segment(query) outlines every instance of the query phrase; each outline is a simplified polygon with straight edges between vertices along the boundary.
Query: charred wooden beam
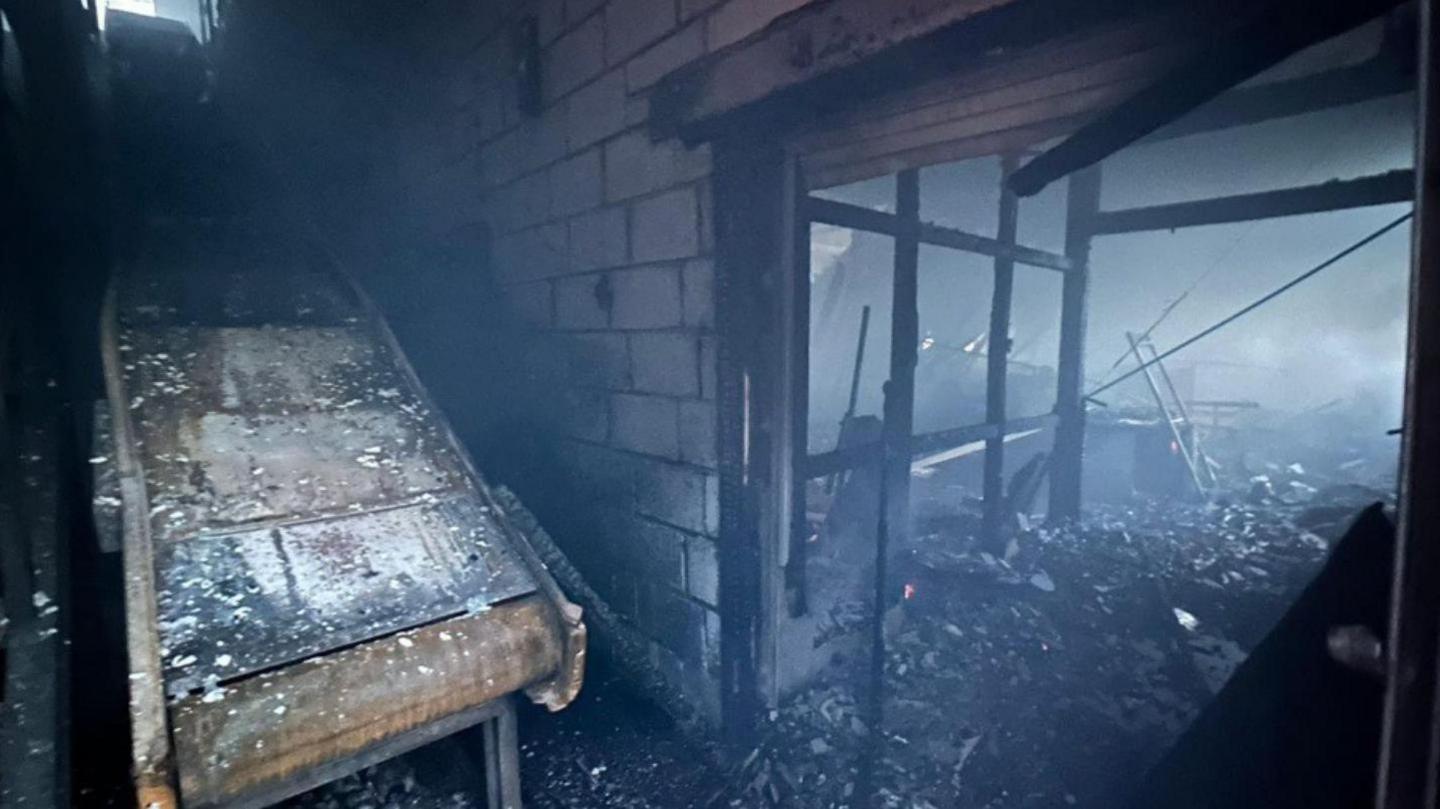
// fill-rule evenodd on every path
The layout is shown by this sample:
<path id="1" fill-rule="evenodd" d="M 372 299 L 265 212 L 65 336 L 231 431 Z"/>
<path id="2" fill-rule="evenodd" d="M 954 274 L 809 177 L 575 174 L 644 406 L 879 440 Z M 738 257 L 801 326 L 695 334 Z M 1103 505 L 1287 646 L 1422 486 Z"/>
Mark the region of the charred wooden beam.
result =
<path id="1" fill-rule="evenodd" d="M 1191 111 L 1240 82 L 1263 71 L 1305 47 L 1344 32 L 1394 8 L 1401 0 L 1281 0 L 1262 6 L 1234 27 L 1212 35 L 1209 45 L 1154 84 L 1028 163 L 1011 177 L 1010 186 L 1021 196 L 1033 195 L 1057 179 L 1091 165 Z"/>
<path id="2" fill-rule="evenodd" d="M 987 356 L 986 421 L 995 424 L 1003 422 L 1006 416 L 1006 387 L 1010 346 L 1009 337 L 1014 276 L 1014 261 L 1008 258 L 998 257 L 995 261 Z M 982 538 L 987 545 L 1003 544 L 1001 537 L 1005 506 L 1004 477 L 1004 434 L 987 438 L 982 477 L 983 514 L 982 523 Z M 1002 178 L 997 237 L 1002 244 L 1014 246 L 1017 238 L 1019 198 L 1006 187 Z M 1002 174 L 1005 178 L 1016 169 L 1017 161 L 1013 154 L 1002 157 Z"/>
<path id="3" fill-rule="evenodd" d="M 807 123 L 820 116 L 854 108 L 861 102 L 916 87 L 918 83 L 981 64 L 997 50 L 1034 46 L 1087 27 L 1183 7 L 1174 0 L 1045 0 L 969 0 L 947 3 L 915 0 L 875 3 L 870 0 L 838 0 L 814 3 L 775 20 L 765 30 L 664 77 L 651 96 L 651 128 L 656 137 L 680 136 L 692 144 L 763 126 L 770 130 Z M 1195 12 L 1207 24 L 1226 17 L 1238 2 L 1216 0 Z"/>
<path id="4" fill-rule="evenodd" d="M 766 655 L 763 579 L 769 582 L 762 541 L 761 521 L 788 519 L 788 514 L 777 516 L 773 493 L 781 488 L 779 464 L 773 460 L 784 453 L 783 443 L 777 447 L 776 424 L 786 418 L 777 399 L 783 381 L 776 349 L 782 320 L 777 297 L 764 281 L 768 274 L 757 270 L 781 266 L 784 213 L 784 157 L 778 149 L 755 148 L 755 144 L 719 143 L 715 151 L 716 269 L 718 442 L 720 485 L 720 538 L 718 550 L 721 632 L 721 712 L 727 742 L 737 746 L 751 746 L 761 701 L 761 667 Z"/>
<path id="5" fill-rule="evenodd" d="M 1021 264 L 1064 272 L 1073 265 L 1067 257 L 1042 250 L 1008 243 L 1003 240 L 984 236 L 928 222 L 918 224 L 918 242 L 974 253 Z M 894 214 L 847 203 L 808 196 L 804 202 L 805 215 L 811 221 L 869 232 L 895 236 L 900 228 L 899 219 Z"/>
<path id="6" fill-rule="evenodd" d="M 1080 514 L 1085 412 L 1083 396 L 1083 362 L 1088 302 L 1088 264 L 1094 217 L 1098 207 L 1101 181 L 1099 167 L 1093 167 L 1071 177 L 1067 194 L 1066 253 L 1075 268 L 1064 275 L 1057 374 L 1057 399 L 1055 412 L 1059 418 L 1052 458 L 1048 514 L 1051 519 L 1075 519 Z"/>
<path id="7" fill-rule="evenodd" d="M 1435 763 L 1440 740 L 1440 715 L 1437 711 L 1437 652 L 1440 624 L 1435 582 L 1440 575 L 1440 501 L 1432 495 L 1440 481 L 1440 425 L 1434 415 L 1440 411 L 1440 319 L 1433 315 L 1440 303 L 1440 17 L 1436 0 L 1420 2 L 1419 121 L 1415 162 L 1417 177 L 1409 310 L 1409 329 L 1400 470 L 1397 545 L 1387 652 L 1388 689 L 1385 696 L 1377 808 L 1382 809 L 1414 809 L 1434 805 L 1439 783 Z"/>
<path id="8" fill-rule="evenodd" d="M 1041 414 L 1043 415 L 1008 420 L 999 424 L 981 424 L 920 434 L 913 437 L 911 443 L 911 456 L 948 449 L 973 441 L 996 439 L 1019 432 L 1051 426 L 1057 418 L 1054 414 Z"/>
<path id="9" fill-rule="evenodd" d="M 1093 232 L 1097 235 L 1160 230 L 1248 221 L 1411 201 L 1414 193 L 1414 173 L 1410 170 L 1396 170 L 1387 173 L 1349 180 L 1334 180 L 1316 185 L 1147 207 L 1097 212 L 1094 217 Z"/>
<path id="10" fill-rule="evenodd" d="M 788 502 L 783 507 L 789 518 L 788 540 L 781 552 L 786 600 L 790 615 L 802 615 L 808 608 L 806 561 L 809 534 L 806 510 L 806 479 L 796 473 L 795 455 L 808 448 L 811 311 L 810 225 L 797 202 L 807 195 L 798 161 L 791 160 L 786 162 L 785 227 L 790 233 L 786 243 L 791 270 L 782 294 L 786 335 L 781 362 L 785 364 L 788 399 L 783 406 L 787 422 L 780 465 L 787 477 Z M 849 413 L 853 415 L 853 403 L 860 370 L 857 362 Z"/>
<path id="11" fill-rule="evenodd" d="M 1360 64 L 1254 87 L 1239 88 L 1226 92 L 1174 122 L 1140 139 L 1141 143 L 1155 142 L 1286 118 L 1408 93 L 1414 90 L 1414 76 L 1408 74 L 1393 59 L 1382 57 Z"/>
<path id="12" fill-rule="evenodd" d="M 1029 417 L 1012 419 L 999 424 L 983 423 L 912 435 L 909 446 L 910 457 L 953 448 L 973 441 L 985 441 L 1028 430 L 1050 426 L 1057 419 L 1053 413 Z M 820 478 L 873 462 L 882 447 L 880 442 L 868 442 L 809 456 L 804 462 L 804 474 L 807 479 Z"/>

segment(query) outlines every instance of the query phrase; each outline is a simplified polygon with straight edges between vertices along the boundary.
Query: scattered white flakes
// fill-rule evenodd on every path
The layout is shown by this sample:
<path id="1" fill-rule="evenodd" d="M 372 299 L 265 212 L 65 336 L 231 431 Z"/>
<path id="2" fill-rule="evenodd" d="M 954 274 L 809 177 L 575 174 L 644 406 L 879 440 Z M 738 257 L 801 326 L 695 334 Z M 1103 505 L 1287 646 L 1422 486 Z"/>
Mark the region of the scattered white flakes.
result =
<path id="1" fill-rule="evenodd" d="M 1053 579 L 1044 571 L 1038 571 L 1029 578 L 1029 583 L 1044 592 L 1054 592 L 1056 588 Z"/>
<path id="2" fill-rule="evenodd" d="M 264 467 L 257 467 L 251 470 L 251 474 L 257 476 L 262 474 L 266 471 Z"/>
<path id="3" fill-rule="evenodd" d="M 204 693 L 201 699 L 202 703 L 211 704 L 224 700 L 227 692 L 222 688 L 215 688 Z"/>
<path id="4" fill-rule="evenodd" d="M 95 506 L 113 508 L 122 506 L 123 504 L 119 497 L 102 495 L 94 497 L 92 501 Z"/>
<path id="5" fill-rule="evenodd" d="M 94 456 L 89 459 L 89 463 L 97 465 L 103 464 L 109 461 L 108 456 Z"/>
<path id="6" fill-rule="evenodd" d="M 172 658 L 171 663 L 172 667 L 179 668 L 187 667 L 197 662 L 197 658 L 193 655 L 180 655 Z"/>
<path id="7" fill-rule="evenodd" d="M 1200 622 L 1196 616 L 1189 612 L 1179 607 L 1174 607 L 1173 612 L 1177 621 L 1182 627 L 1188 631 L 1195 631 L 1198 627 Z"/>
<path id="8" fill-rule="evenodd" d="M 283 705 L 279 705 L 274 708 L 272 712 L 277 716 L 284 715 L 288 709 Z"/>
<path id="9" fill-rule="evenodd" d="M 51 600 L 47 593 L 42 590 L 36 590 L 32 595 L 32 603 L 36 609 L 40 609 L 51 603 Z"/>
<path id="10" fill-rule="evenodd" d="M 215 659 L 215 665 L 219 667 L 227 667 L 231 665 L 233 661 L 232 655 L 227 654 L 222 654 Z"/>
<path id="11" fill-rule="evenodd" d="M 410 648 L 414 646 L 414 643 L 408 638 L 404 637 L 400 637 L 398 641 L 401 646 L 405 648 Z"/>
<path id="12" fill-rule="evenodd" d="M 430 667 L 422 665 L 417 667 L 418 672 L 423 675 L 429 675 L 434 673 L 434 669 Z"/>

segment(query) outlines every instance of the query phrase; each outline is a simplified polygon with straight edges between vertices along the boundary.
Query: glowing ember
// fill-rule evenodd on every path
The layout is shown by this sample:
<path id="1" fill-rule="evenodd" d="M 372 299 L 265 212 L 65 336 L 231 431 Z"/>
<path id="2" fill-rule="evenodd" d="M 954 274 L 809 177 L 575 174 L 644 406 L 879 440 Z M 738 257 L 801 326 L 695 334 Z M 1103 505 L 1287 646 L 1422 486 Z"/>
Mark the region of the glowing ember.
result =
<path id="1" fill-rule="evenodd" d="M 903 597 L 907 600 L 913 599 L 916 593 L 916 586 L 912 583 L 905 583 L 903 591 Z"/>

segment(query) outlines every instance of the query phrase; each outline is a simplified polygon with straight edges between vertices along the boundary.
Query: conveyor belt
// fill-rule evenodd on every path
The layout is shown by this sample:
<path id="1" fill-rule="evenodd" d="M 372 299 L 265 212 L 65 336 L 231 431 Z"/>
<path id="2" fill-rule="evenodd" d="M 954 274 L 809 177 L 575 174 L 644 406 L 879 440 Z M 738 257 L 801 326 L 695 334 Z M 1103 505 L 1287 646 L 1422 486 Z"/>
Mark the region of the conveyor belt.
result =
<path id="1" fill-rule="evenodd" d="M 442 417 L 434 410 L 380 318 L 344 278 L 287 260 L 222 262 L 223 271 L 204 270 L 194 249 L 188 256 L 170 251 L 118 272 L 104 315 L 104 354 L 124 512 L 128 623 L 137 774 L 141 803 L 173 803 L 176 786 L 185 805 L 243 805 L 282 797 L 317 767 L 333 774 L 366 751 L 522 689 L 558 709 L 578 691 L 584 652 L 584 625 L 500 511 Z"/>

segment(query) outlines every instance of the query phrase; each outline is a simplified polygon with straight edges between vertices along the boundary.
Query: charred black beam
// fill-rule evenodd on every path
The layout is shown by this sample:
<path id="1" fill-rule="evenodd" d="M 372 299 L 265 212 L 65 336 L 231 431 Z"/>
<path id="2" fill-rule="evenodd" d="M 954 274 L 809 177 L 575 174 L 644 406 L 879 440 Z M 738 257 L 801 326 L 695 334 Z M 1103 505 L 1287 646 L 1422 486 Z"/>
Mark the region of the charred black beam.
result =
<path id="1" fill-rule="evenodd" d="M 1006 394 L 1014 269 L 1014 262 L 1007 258 L 996 258 L 994 264 L 994 278 L 988 338 L 986 394 L 986 420 L 991 423 L 1002 423 L 1006 416 Z M 983 511 L 982 528 L 983 541 L 994 550 L 997 543 L 1003 545 L 1002 532 L 1005 504 L 1004 479 L 1004 436 L 987 437 L 982 478 Z M 997 237 L 1001 243 L 1012 246 L 1017 242 L 1019 198 L 1005 186 L 1002 178 Z M 1013 155 L 1005 155 L 1002 159 L 1002 175 L 1006 177 L 1016 169 L 1017 161 Z"/>
<path id="2" fill-rule="evenodd" d="M 1365 63 L 1265 85 L 1231 90 L 1138 141 L 1149 143 L 1265 122 L 1410 93 L 1414 88 L 1414 76 L 1406 73 L 1394 58 L 1379 57 Z"/>
<path id="3" fill-rule="evenodd" d="M 1414 193 L 1414 173 L 1410 170 L 1397 170 L 1382 174 L 1347 180 L 1332 180 L 1318 185 L 1147 207 L 1098 212 L 1094 218 L 1094 234 L 1099 235 L 1161 230 L 1248 221 L 1412 201 Z"/>
<path id="4" fill-rule="evenodd" d="M 1386 642 L 1388 686 L 1385 696 L 1378 795 L 1374 805 L 1382 809 L 1412 809 L 1434 805 L 1438 789 L 1435 761 L 1440 740 L 1440 719 L 1437 715 L 1437 657 L 1440 626 L 1436 581 L 1440 574 L 1440 502 L 1432 494 L 1440 483 L 1440 425 L 1434 416 L 1440 408 L 1440 319 L 1433 315 L 1440 303 L 1440 26 L 1438 0 L 1420 2 L 1419 127 L 1415 162 L 1417 177 L 1409 310 L 1409 329 L 1399 488 L 1397 547 L 1389 632 Z"/>
<path id="5" fill-rule="evenodd" d="M 948 449 L 976 441 L 986 441 L 1026 430 L 1048 427 L 1056 421 L 1054 414 L 1043 414 L 1038 416 L 1010 419 L 1000 424 L 984 423 L 913 435 L 910 441 L 909 452 L 911 457 Z M 809 456 L 804 463 L 804 475 L 806 479 L 821 478 L 874 462 L 882 447 L 881 441 L 873 441 Z"/>
<path id="6" fill-rule="evenodd" d="M 1001 240 L 927 222 L 920 222 L 918 233 L 918 243 L 939 246 L 1011 261 L 1021 264 L 1064 272 L 1073 266 L 1067 257 L 1034 248 L 1009 244 Z M 898 219 L 894 214 L 847 203 L 808 196 L 804 202 L 805 217 L 811 221 L 875 233 L 893 236 L 899 231 Z"/>
<path id="7" fill-rule="evenodd" d="M 1101 178 L 1099 165 L 1078 173 L 1070 179 L 1067 195 L 1066 252 L 1076 268 L 1065 274 L 1062 295 L 1059 353 L 1057 367 L 1057 397 L 1055 411 L 1058 417 L 1051 468 L 1048 515 L 1053 520 L 1077 519 L 1080 513 L 1085 421 L 1085 406 L 1083 396 L 1083 364 L 1088 312 L 1088 263 L 1094 224 L 1093 219 L 1098 208 Z"/>
<path id="8" fill-rule="evenodd" d="M 1166 74 L 1163 78 L 1033 160 L 1012 175 L 1009 186 L 1022 196 L 1032 196 L 1054 181 L 1101 160 L 1202 105 L 1228 89 L 1274 65 L 1307 46 L 1345 32 L 1397 6 L 1401 0 L 1283 0 L 1265 5 L 1235 27 L 1217 33 L 1195 56 Z"/>

